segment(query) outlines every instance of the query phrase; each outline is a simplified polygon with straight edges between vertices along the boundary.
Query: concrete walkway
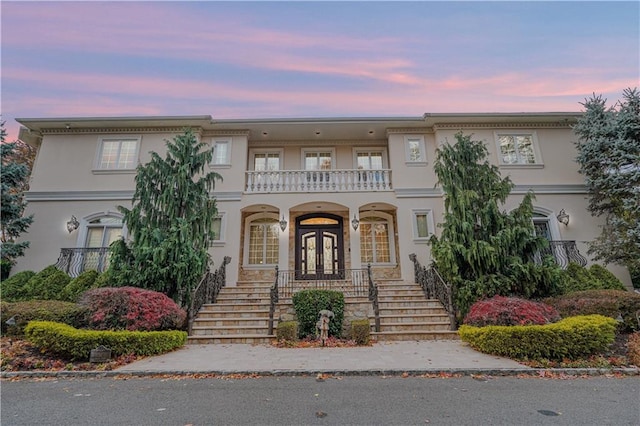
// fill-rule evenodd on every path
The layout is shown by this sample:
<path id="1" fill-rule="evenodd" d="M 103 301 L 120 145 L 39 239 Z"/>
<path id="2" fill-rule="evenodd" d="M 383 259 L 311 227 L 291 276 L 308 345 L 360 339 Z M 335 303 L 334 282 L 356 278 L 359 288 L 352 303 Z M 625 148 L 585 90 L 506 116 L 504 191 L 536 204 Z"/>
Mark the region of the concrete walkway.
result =
<path id="1" fill-rule="evenodd" d="M 163 355 L 151 357 L 120 367 L 114 372 L 129 373 L 217 373 L 221 374 L 242 373 L 274 374 L 311 373 L 373 374 L 406 372 L 415 373 L 428 372 L 456 371 L 519 370 L 526 371 L 531 369 L 510 359 L 480 353 L 470 348 L 467 344 L 457 340 L 436 340 L 432 341 L 384 342 L 367 347 L 327 348 L 278 348 L 268 345 L 231 344 L 201 345 L 187 345 L 180 349 Z"/>

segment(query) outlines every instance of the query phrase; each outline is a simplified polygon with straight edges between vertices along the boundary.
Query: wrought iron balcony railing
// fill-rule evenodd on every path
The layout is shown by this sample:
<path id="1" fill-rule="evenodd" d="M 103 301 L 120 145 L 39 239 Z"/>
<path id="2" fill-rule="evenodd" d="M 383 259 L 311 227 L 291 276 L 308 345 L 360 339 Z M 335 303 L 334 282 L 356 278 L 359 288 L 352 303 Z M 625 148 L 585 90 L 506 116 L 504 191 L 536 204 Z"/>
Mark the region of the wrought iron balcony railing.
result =
<path id="1" fill-rule="evenodd" d="M 58 259 L 55 265 L 58 269 L 66 273 L 72 277 L 76 277 L 85 271 L 91 270 L 95 270 L 99 272 L 103 272 L 109 267 L 109 247 L 98 247 L 96 248 L 62 248 Z"/>
<path id="2" fill-rule="evenodd" d="M 584 267 L 587 263 L 587 259 L 579 252 L 575 241 L 569 240 L 558 240 L 554 241 L 549 241 L 549 246 L 541 251 L 540 256 L 551 256 L 560 267 L 564 269 L 571 263 L 576 263 Z"/>
<path id="3" fill-rule="evenodd" d="M 344 169 L 342 170 L 316 170 L 312 171 L 302 170 L 262 171 L 246 171 L 246 178 L 245 193 L 274 193 L 297 192 L 348 192 L 371 191 L 392 191 L 391 170 L 386 169 L 378 170 L 366 170 Z"/>

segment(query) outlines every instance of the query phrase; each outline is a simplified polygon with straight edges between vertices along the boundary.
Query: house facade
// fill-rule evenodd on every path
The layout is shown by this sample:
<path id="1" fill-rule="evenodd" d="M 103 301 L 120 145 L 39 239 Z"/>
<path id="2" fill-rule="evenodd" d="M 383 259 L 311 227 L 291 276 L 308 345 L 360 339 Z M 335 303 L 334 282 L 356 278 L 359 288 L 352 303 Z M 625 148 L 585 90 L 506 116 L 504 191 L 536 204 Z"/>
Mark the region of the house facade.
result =
<path id="1" fill-rule="evenodd" d="M 437 146 L 455 142 L 455 134 L 460 131 L 486 143 L 492 163 L 498 165 L 503 176 L 510 176 L 516 186 L 504 209 L 514 208 L 529 189 L 536 193 L 534 223 L 536 232 L 552 241 L 549 250 L 562 266 L 572 261 L 588 264 L 587 243 L 599 235 L 602 219 L 592 217 L 586 208 L 588 195 L 576 163 L 575 136 L 570 128 L 580 114 L 576 113 L 456 114 L 386 118 L 316 118 L 216 120 L 209 116 L 91 118 L 21 118 L 20 139 L 39 148 L 31 178 L 27 214 L 34 213 L 34 221 L 25 237 L 32 245 L 11 272 L 39 270 L 54 263 L 74 276 L 86 269 L 104 269 L 108 264 L 107 245 L 128 233 L 116 206 L 131 207 L 136 165 L 148 162 L 152 151 L 164 156 L 165 142 L 190 127 L 201 141 L 209 144 L 215 155 L 209 169 L 223 176 L 212 195 L 217 199 L 216 237 L 208 249 L 216 268 L 227 255 L 231 260 L 226 269 L 228 287 L 241 282 L 272 281 L 276 265 L 280 271 L 290 271 L 298 281 L 337 278 L 369 266 L 377 279 L 414 281 L 414 267 L 409 254 L 414 254 L 423 265 L 430 264 L 429 236 L 437 231 L 444 212 L 443 196 L 433 168 Z M 631 281 L 625 268 L 609 267 L 628 287 Z"/>

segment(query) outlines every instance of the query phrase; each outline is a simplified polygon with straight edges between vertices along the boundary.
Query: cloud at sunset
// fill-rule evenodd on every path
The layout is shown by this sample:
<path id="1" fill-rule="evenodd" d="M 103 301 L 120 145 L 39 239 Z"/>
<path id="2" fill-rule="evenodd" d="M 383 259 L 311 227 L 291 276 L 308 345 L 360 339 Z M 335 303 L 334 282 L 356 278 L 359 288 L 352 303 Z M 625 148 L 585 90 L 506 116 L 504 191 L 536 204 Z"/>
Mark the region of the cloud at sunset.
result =
<path id="1" fill-rule="evenodd" d="M 171 115 L 209 114 L 219 118 L 343 116 L 419 116 L 426 112 L 488 112 L 579 111 L 581 101 L 595 92 L 613 100 L 619 98 L 624 88 L 638 86 L 640 52 L 637 18 L 640 6 L 634 2 L 618 3 L 615 8 L 606 3 L 439 3 L 435 2 L 387 3 L 102 2 L 2 2 L 2 119 L 6 121 L 10 138 L 17 136 L 16 117 Z"/>

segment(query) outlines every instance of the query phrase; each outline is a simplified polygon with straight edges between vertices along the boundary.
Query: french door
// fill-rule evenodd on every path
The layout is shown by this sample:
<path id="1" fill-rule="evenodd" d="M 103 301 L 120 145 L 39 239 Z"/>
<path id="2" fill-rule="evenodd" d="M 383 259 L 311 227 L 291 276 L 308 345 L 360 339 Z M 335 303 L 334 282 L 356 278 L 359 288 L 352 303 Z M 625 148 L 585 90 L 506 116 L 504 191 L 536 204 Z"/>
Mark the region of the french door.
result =
<path id="1" fill-rule="evenodd" d="M 332 279 L 344 279 L 344 252 L 342 228 L 342 218 L 334 215 L 318 215 L 314 214 L 302 216 L 296 220 L 296 251 L 295 255 L 296 269 L 296 279 L 307 280 Z"/>

